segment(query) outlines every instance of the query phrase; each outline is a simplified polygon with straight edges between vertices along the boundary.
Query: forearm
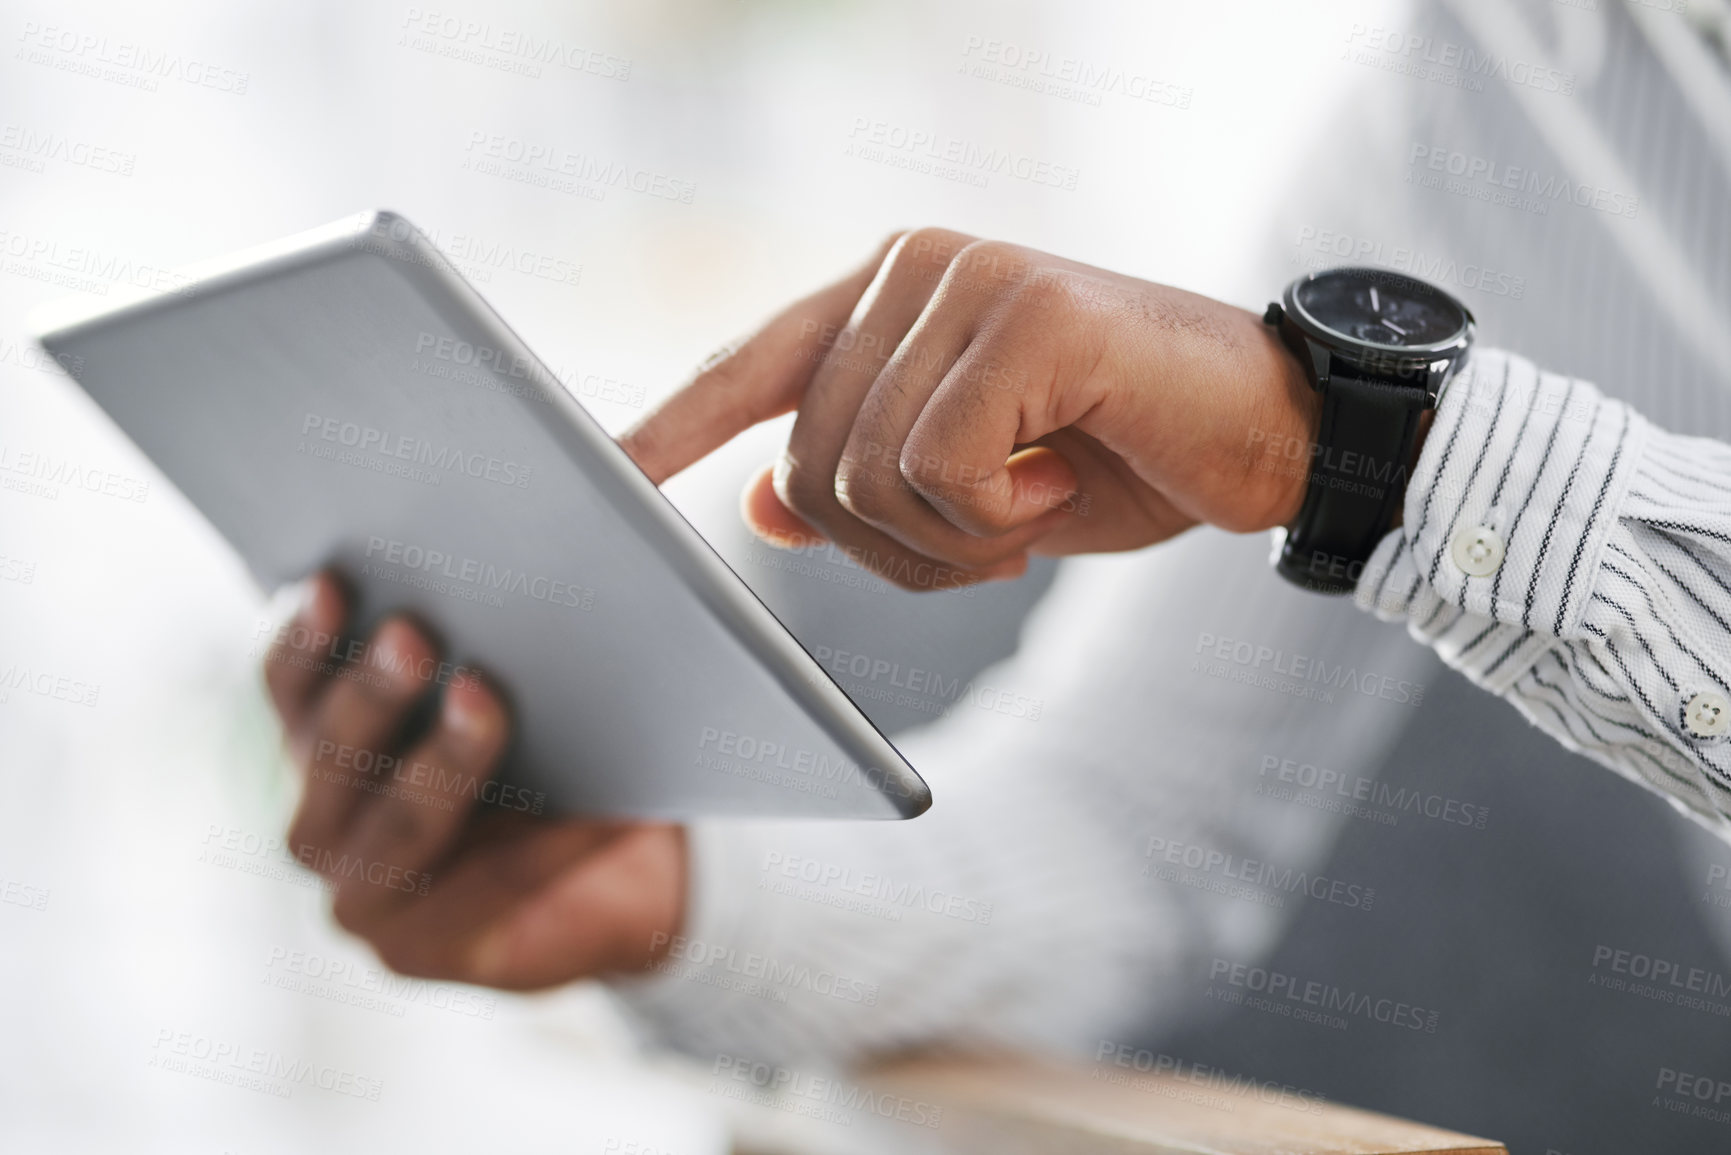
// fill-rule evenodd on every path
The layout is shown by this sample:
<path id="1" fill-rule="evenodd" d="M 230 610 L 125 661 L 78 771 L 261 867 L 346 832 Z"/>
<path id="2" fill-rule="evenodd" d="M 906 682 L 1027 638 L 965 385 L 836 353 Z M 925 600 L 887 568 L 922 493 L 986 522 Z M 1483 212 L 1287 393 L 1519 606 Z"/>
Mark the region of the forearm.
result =
<path id="1" fill-rule="evenodd" d="M 978 686 L 1008 687 L 1041 706 L 1037 721 L 962 706 L 901 745 L 934 786 L 935 809 L 911 824 L 706 826 L 698 832 L 686 955 L 714 959 L 701 966 L 679 961 L 626 996 L 662 1038 L 709 1059 L 728 1046 L 779 1059 L 805 1053 L 840 1059 L 915 1042 L 971 1040 L 1090 1052 L 1104 1039 L 1157 1028 L 1217 1006 L 1204 997 L 1216 959 L 1254 965 L 1294 910 L 1334 884 L 1317 882 L 1342 815 L 1297 804 L 1274 788 L 1271 762 L 1324 766 L 1349 781 L 1370 780 L 1435 668 L 1431 655 L 1348 605 L 1288 587 L 1266 570 L 1263 541 L 1206 531 L 1140 554 L 1071 561 L 1028 624 L 1020 654 L 976 679 Z M 1215 649 L 1247 643 L 1332 673 L 1325 683 L 1215 661 Z M 810 993 L 797 968 L 875 985 L 875 1006 Z M 921 888 L 941 908 L 891 910 Z M 1411 690 L 1404 704 L 1377 691 L 1394 684 Z M 1346 878 L 1346 885 L 1374 888 L 1374 879 Z"/>
<path id="2" fill-rule="evenodd" d="M 910 824 L 707 823 L 691 830 L 691 897 L 686 926 L 652 976 L 618 985 L 623 997 L 660 1038 L 707 1061 L 725 1052 L 786 1060 L 844 1060 L 936 1040 L 1079 1051 L 1137 1007 L 1126 956 L 1154 975 L 1171 968 L 1173 917 L 1137 878 L 1137 831 L 1116 827 L 1085 797 L 1066 798 L 1048 774 L 1046 781 L 938 734 L 905 745 L 910 759 L 931 777 L 940 800 L 935 811 Z"/>

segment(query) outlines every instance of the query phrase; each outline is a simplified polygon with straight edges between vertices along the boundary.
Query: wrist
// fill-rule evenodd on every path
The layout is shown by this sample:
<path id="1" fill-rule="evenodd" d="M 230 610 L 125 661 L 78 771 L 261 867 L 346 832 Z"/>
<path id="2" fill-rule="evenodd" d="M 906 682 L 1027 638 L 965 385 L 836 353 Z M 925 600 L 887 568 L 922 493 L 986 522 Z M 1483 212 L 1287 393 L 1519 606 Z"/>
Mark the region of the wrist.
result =
<path id="1" fill-rule="evenodd" d="M 1298 359 L 1270 327 L 1259 324 L 1264 339 L 1265 367 L 1261 374 L 1265 399 L 1263 419 L 1246 440 L 1252 456 L 1250 467 L 1253 474 L 1273 481 L 1275 491 L 1266 513 L 1252 529 L 1264 530 L 1289 525 L 1296 519 L 1304 503 L 1320 430 L 1322 398 L 1312 385 Z M 1254 493 L 1256 485 L 1246 489 Z"/>
<path id="2" fill-rule="evenodd" d="M 1274 512 L 1264 529 L 1289 526 L 1296 520 L 1308 492 L 1312 463 L 1318 454 L 1322 403 L 1321 393 L 1312 387 L 1296 357 L 1277 338 L 1273 343 L 1275 356 L 1267 387 L 1272 411 L 1281 415 L 1274 428 L 1258 428 L 1248 439 L 1253 454 L 1251 470 L 1278 474 L 1282 483 L 1280 495 L 1273 504 Z M 1401 472 L 1401 499 L 1396 505 L 1390 529 L 1403 525 L 1404 491 L 1417 465 L 1436 415 L 1435 409 L 1427 409 L 1420 414 L 1412 448 Z"/>
<path id="3" fill-rule="evenodd" d="M 1306 480 L 1296 493 L 1298 512 L 1281 541 L 1275 565 L 1281 575 L 1301 587 L 1324 594 L 1350 594 L 1379 544 L 1400 521 L 1421 432 L 1428 432 L 1427 415 L 1471 346 L 1475 322 L 1465 306 L 1438 288 L 1406 275 L 1365 267 L 1343 267 L 1300 276 L 1264 314 L 1263 321 L 1276 330 L 1312 380 L 1319 383 L 1319 417 Z"/>

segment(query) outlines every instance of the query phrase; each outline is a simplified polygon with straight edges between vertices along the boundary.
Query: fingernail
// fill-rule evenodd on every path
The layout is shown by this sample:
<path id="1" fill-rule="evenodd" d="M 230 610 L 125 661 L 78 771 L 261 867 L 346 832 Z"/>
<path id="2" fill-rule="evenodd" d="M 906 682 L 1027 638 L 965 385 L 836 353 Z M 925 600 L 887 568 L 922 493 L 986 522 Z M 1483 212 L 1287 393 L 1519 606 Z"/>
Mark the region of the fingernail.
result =
<path id="1" fill-rule="evenodd" d="M 442 718 L 446 726 L 461 737 L 477 739 L 486 736 L 493 724 L 495 712 L 485 690 L 476 682 L 471 680 L 460 684 L 454 682 L 447 688 L 441 707 Z"/>
<path id="2" fill-rule="evenodd" d="M 339 623 L 332 620 L 338 616 L 339 611 L 337 591 L 332 582 L 322 574 L 315 574 L 302 584 L 296 616 L 307 623 L 334 630 Z"/>
<path id="3" fill-rule="evenodd" d="M 387 668 L 399 662 L 403 656 L 402 640 L 398 634 L 402 627 L 395 621 L 387 623 L 378 630 L 373 639 L 372 647 L 373 653 L 380 665 Z"/>
<path id="4" fill-rule="evenodd" d="M 422 682 L 411 650 L 415 647 L 415 635 L 412 627 L 400 620 L 394 619 L 381 626 L 372 639 L 367 664 L 385 675 L 395 687 L 405 689 L 419 686 Z"/>

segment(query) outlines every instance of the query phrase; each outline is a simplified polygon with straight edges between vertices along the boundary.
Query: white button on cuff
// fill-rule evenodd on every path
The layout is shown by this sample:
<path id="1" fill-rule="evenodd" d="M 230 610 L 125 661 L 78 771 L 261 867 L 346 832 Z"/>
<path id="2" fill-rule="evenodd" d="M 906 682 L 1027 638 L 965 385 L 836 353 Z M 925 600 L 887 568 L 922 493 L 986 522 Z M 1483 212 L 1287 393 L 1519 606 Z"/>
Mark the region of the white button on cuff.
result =
<path id="1" fill-rule="evenodd" d="M 1688 698 L 1683 709 L 1683 721 L 1685 728 L 1692 737 L 1699 739 L 1717 738 L 1731 731 L 1731 701 L 1721 694 L 1710 691 L 1700 691 Z"/>
<path id="2" fill-rule="evenodd" d="M 1462 527 L 1454 536 L 1451 543 L 1451 555 L 1454 562 L 1461 570 L 1472 576 L 1487 576 L 1497 571 L 1504 557 L 1504 546 L 1499 534 L 1484 525 Z"/>

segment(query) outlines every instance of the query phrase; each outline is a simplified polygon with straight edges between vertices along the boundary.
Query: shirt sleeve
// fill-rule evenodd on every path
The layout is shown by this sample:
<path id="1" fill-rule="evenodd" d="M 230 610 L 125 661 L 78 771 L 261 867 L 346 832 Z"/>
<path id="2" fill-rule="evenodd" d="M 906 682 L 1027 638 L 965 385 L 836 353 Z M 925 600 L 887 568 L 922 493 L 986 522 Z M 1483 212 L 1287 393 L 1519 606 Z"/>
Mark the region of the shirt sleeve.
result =
<path id="1" fill-rule="evenodd" d="M 915 822 L 699 822 L 689 825 L 689 897 L 684 928 L 649 975 L 614 982 L 615 991 L 656 1039 L 708 1062 L 725 1056 L 832 1063 L 940 1039 L 980 1046 L 1083 1052 L 1145 998 L 1144 976 L 1172 971 L 1190 944 L 1202 941 L 1170 896 L 1141 882 L 1134 830 L 1115 820 L 1100 798 L 1065 792 L 1061 773 L 1019 773 L 1022 763 L 972 718 L 969 725 L 934 727 L 901 743 L 907 757 L 932 777 L 939 804 Z"/>
<path id="2" fill-rule="evenodd" d="M 1731 841 L 1731 492 L 1731 446 L 1665 432 L 1586 382 L 1541 370 L 1523 358 L 1492 349 L 1477 352 L 1446 392 L 1406 493 L 1402 525 L 1380 541 L 1357 586 L 1357 603 L 1385 619 L 1398 620 L 1468 679 L 1510 701 L 1533 723 L 1565 745 L 1664 795 L 1677 808 Z"/>
<path id="3" fill-rule="evenodd" d="M 1273 577 L 1261 537 L 1198 532 L 1157 550 L 1069 560 L 1025 625 L 1017 654 L 948 693 L 943 717 L 895 741 L 933 787 L 934 808 L 913 822 L 701 821 L 690 825 L 689 902 L 683 927 L 652 971 L 611 983 L 644 1034 L 708 1063 L 732 1057 L 821 1065 L 931 1042 L 1094 1056 L 1103 1042 L 1177 1027 L 1217 1008 L 1206 991 L 1216 967 L 1261 959 L 1293 912 L 1307 902 L 1371 911 L 1375 880 L 1334 877 L 1324 868 L 1344 814 L 1298 804 L 1269 788 L 1281 758 L 1300 758 L 1353 781 L 1370 779 L 1422 695 L 1434 658 L 1351 605 L 1318 599 Z M 1291 670 L 1295 659 L 1332 674 L 1326 685 Z"/>

